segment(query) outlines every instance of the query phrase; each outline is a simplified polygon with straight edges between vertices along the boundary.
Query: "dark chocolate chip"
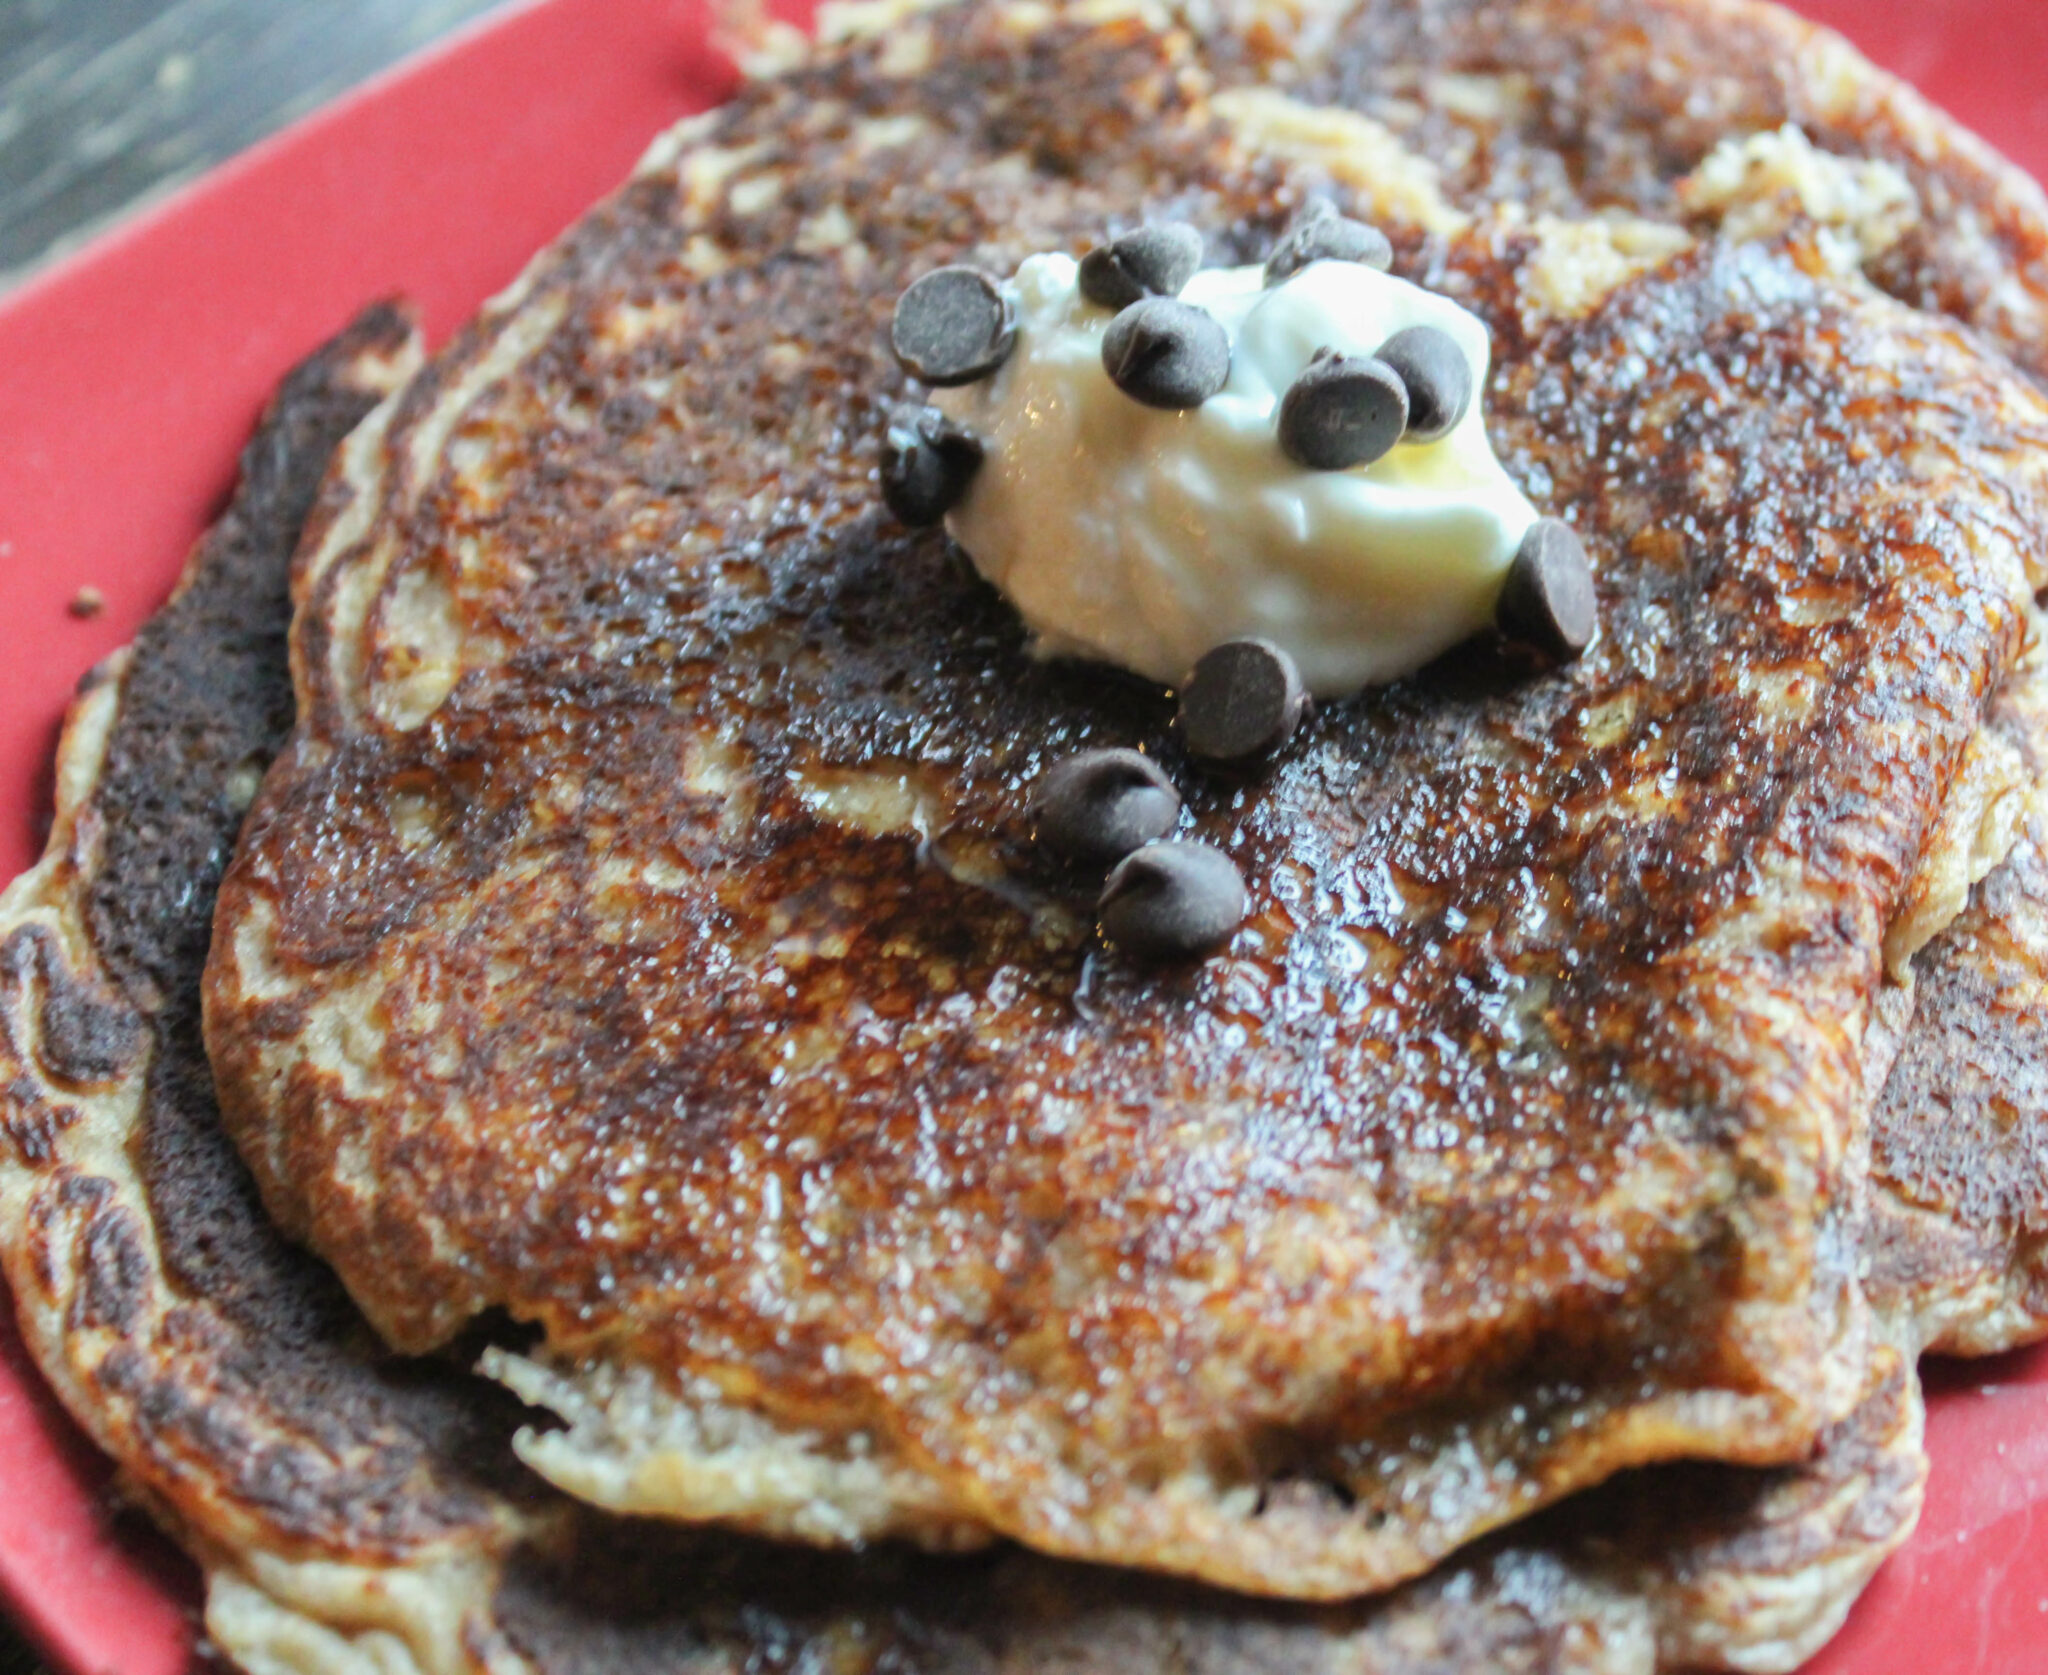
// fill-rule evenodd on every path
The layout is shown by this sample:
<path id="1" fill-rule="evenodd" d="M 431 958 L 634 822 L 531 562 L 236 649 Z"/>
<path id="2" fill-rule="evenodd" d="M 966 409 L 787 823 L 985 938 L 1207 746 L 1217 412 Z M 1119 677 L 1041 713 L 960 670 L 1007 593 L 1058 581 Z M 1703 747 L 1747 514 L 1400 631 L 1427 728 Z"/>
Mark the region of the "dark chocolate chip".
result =
<path id="1" fill-rule="evenodd" d="M 1097 907 L 1101 931 L 1119 950 L 1139 960 L 1159 962 L 1193 959 L 1221 948 L 1242 923 L 1248 902 L 1238 868 L 1220 850 L 1199 841 L 1152 842 L 1129 855 L 1111 873 Z"/>
<path id="2" fill-rule="evenodd" d="M 1200 267 L 1204 245 L 1200 234 L 1187 224 L 1171 223 L 1145 226 L 1089 251 L 1079 265 L 1079 289 L 1085 299 L 1098 306 L 1118 311 L 1147 296 L 1176 296 Z"/>
<path id="3" fill-rule="evenodd" d="M 1196 408 L 1225 386 L 1232 356 L 1228 336 L 1221 324 L 1206 311 L 1173 298 L 1151 296 L 1124 308 L 1109 325 L 1102 342 L 1102 359 L 1106 372 L 1122 391 L 1144 405 L 1165 409 Z"/>
<path id="4" fill-rule="evenodd" d="M 1172 829 L 1179 815 L 1180 797 L 1169 779 L 1154 761 L 1129 748 L 1086 751 L 1059 762 L 1042 777 L 1028 814 L 1034 840 L 1065 861 L 1084 866 L 1107 867 Z"/>
<path id="5" fill-rule="evenodd" d="M 1379 348 L 1375 358 L 1393 369 L 1403 382 L 1408 398 L 1408 421 L 1405 439 L 1416 444 L 1441 440 L 1465 417 L 1473 397 L 1473 372 L 1463 350 L 1449 333 L 1431 326 L 1415 326 L 1396 333 Z"/>
<path id="6" fill-rule="evenodd" d="M 984 456 L 981 442 L 934 407 L 902 402 L 891 411 L 883 445 L 881 469 L 882 495 L 891 512 L 903 523 L 915 528 L 936 525 L 964 495 Z"/>
<path id="7" fill-rule="evenodd" d="M 1547 517 L 1532 525 L 1519 547 L 1498 600 L 1495 617 L 1503 635 L 1528 644 L 1562 662 L 1576 657 L 1591 643 L 1597 624 L 1597 601 L 1589 562 L 1583 542 L 1569 525 Z"/>
<path id="8" fill-rule="evenodd" d="M 1315 261 L 1328 259 L 1358 263 L 1380 271 L 1390 268 L 1393 250 L 1387 237 L 1374 226 L 1339 216 L 1327 200 L 1313 199 L 1299 210 L 1266 262 L 1265 283 L 1277 284 Z"/>
<path id="9" fill-rule="evenodd" d="M 1374 462 L 1392 449 L 1404 433 L 1409 414 L 1407 390 L 1396 370 L 1374 358 L 1333 354 L 1324 349 L 1285 392 L 1278 413 L 1278 439 L 1283 452 L 1296 463 L 1315 470 L 1341 470 Z"/>
<path id="10" fill-rule="evenodd" d="M 1183 683 L 1179 697 L 1179 717 L 1188 750 L 1196 757 L 1222 763 L 1240 762 L 1278 752 L 1294 734 L 1306 709 L 1307 697 L 1296 663 L 1285 650 L 1264 639 L 1247 638 L 1224 642 L 1201 657 Z"/>
<path id="11" fill-rule="evenodd" d="M 999 369 L 1010 353 L 1017 335 L 1013 300 L 993 277 L 969 266 L 950 266 L 921 277 L 902 294 L 895 311 L 891 336 L 893 352 L 906 371 L 932 386 L 951 386 L 975 381 Z"/>

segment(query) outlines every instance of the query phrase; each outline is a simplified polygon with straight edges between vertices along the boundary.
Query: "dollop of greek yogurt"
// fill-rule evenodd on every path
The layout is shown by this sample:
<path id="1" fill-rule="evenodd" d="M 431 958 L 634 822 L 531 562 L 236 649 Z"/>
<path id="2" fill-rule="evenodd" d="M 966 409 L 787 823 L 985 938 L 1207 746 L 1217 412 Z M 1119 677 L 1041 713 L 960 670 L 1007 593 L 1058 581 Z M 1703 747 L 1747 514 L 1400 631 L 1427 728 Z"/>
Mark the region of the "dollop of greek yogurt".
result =
<path id="1" fill-rule="evenodd" d="M 1214 646 L 1246 636 L 1271 640 L 1292 655 L 1313 694 L 1335 698 L 1407 674 L 1492 621 L 1504 578 L 1537 513 L 1495 459 L 1478 398 L 1440 441 L 1401 443 L 1370 464 L 1337 471 L 1306 469 L 1282 452 L 1276 429 L 1280 401 L 1319 350 L 1370 357 L 1397 331 L 1427 325 L 1449 334 L 1469 360 L 1475 392 L 1486 389 L 1490 344 L 1483 324 L 1452 301 L 1358 262 L 1317 260 L 1270 287 L 1260 266 L 1197 271 L 1179 295 L 1223 325 L 1232 347 L 1225 386 L 1195 408 L 1169 412 L 1133 401 L 1105 373 L 1101 340 L 1114 315 L 1081 295 L 1078 262 L 1061 253 L 1028 258 L 1013 281 L 1018 327 L 1014 350 L 992 378 L 935 392 L 931 402 L 981 440 L 986 457 L 945 525 L 979 570 L 1019 610 L 1041 653 L 1102 659 L 1171 686 Z"/>

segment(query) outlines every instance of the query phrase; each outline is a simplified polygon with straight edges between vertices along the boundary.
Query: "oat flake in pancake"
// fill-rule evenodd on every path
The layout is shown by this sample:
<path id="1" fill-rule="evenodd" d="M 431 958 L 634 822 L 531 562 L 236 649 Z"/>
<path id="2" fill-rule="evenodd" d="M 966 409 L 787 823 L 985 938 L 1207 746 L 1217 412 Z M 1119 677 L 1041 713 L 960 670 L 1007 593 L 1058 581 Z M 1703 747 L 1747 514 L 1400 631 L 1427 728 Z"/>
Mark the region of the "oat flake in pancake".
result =
<path id="1" fill-rule="evenodd" d="M 1379 132 L 1234 77 L 1247 65 L 1144 21 L 979 7 L 935 12 L 749 90 L 663 149 L 349 443 L 340 470 L 354 503 L 303 556 L 294 644 L 300 718 L 222 891 L 207 1026 L 227 1119 L 281 1225 L 323 1254 L 392 1344 L 422 1350 L 496 1309 L 542 1328 L 543 1348 L 493 1367 L 570 1423 L 522 1438 L 525 1460 L 594 1504 L 832 1544 L 899 1535 L 944 1548 L 1006 1535 L 1049 1553 L 1180 1572 L 1251 1592 L 1331 1599 L 1391 1585 L 1473 1538 L 1623 1468 L 1678 1456 L 1802 1460 L 1865 1388 L 1871 1327 L 1855 1274 L 1864 1033 L 1889 922 L 1963 751 L 2014 655 L 2044 533 L 2041 401 L 2006 363 L 1860 277 L 1895 222 L 1713 228 L 1738 188 L 1606 294 L 1565 286 L 1546 232 L 1415 188 L 1370 202 L 1405 266 L 1483 315 L 1496 336 L 1489 423 L 1507 469 L 1594 552 L 1604 633 L 1582 663 L 1545 676 L 1479 650 L 1401 686 L 1326 707 L 1254 797 L 1191 785 L 1187 831 L 1225 847 L 1254 885 L 1249 920 L 1227 954 L 1171 978 L 1093 957 L 1079 928 L 982 886 L 986 844 L 1046 761 L 1078 745 L 1142 744 L 1171 759 L 1165 704 L 1087 669 L 1031 663 L 1007 611 L 876 507 L 873 444 L 902 383 L 883 347 L 890 304 L 915 274 L 960 257 L 998 269 L 1142 214 L 1191 221 L 1221 260 L 1253 258 L 1308 189 L 1399 178 L 1399 147 L 1344 177 Z"/>

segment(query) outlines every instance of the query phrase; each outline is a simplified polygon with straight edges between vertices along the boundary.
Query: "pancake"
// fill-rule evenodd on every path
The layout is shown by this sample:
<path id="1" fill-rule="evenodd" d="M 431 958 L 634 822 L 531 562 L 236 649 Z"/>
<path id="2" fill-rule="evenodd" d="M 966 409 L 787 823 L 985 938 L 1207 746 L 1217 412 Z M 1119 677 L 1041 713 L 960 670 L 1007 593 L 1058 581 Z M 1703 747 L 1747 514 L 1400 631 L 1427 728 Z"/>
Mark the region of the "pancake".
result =
<path id="1" fill-rule="evenodd" d="M 330 1261 L 381 1336 L 417 1353 L 502 1310 L 543 1336 L 490 1366 L 567 1423 L 520 1439 L 526 1462 L 590 1503 L 817 1542 L 1022 1543 L 1274 1595 L 1335 1599 L 1399 1583 L 1476 1537 L 1625 1468 L 1683 1456 L 1795 1463 L 1854 1408 L 1874 1361 L 1858 1266 L 1868 1019 L 1891 925 L 1989 698 L 2012 666 L 2044 542 L 2041 398 L 1983 342 L 1866 280 L 1924 211 L 1915 158 L 1806 162 L 1827 200 L 1788 220 L 1769 184 L 1709 168 L 1729 132 L 1667 161 L 1686 220 L 1656 224 L 1593 185 L 1550 222 L 1488 206 L 1363 115 L 1318 111 L 1312 81 L 1254 83 L 1226 40 L 1084 10 L 1016 6 L 922 13 L 751 87 L 658 152 L 347 445 L 338 477 L 355 498 L 304 556 L 293 647 L 300 716 L 222 889 L 206 1023 L 227 1120 L 279 1225 Z M 1404 684 L 1322 708 L 1298 750 L 1253 792 L 1190 781 L 1188 833 L 1220 842 L 1252 877 L 1252 917 L 1226 958 L 1168 977 L 1103 958 L 1071 915 L 999 887 L 1001 834 L 1049 759 L 1085 744 L 1137 745 L 1182 769 L 1162 695 L 1028 656 L 1008 610 L 876 509 L 872 443 L 903 382 L 881 349 L 893 297 L 928 266 L 1085 246 L 1109 222 L 1167 213 L 1201 226 L 1216 258 L 1258 253 L 1306 192 L 1330 186 L 1388 226 L 1400 269 L 1458 297 L 1494 330 L 1493 434 L 1509 472 L 1592 548 L 1605 629 L 1582 663 L 1544 673 L 1482 644 Z M 1333 66 L 1398 40 L 1341 27 Z"/>
<path id="2" fill-rule="evenodd" d="M 0 901 L 0 1133 L 0 1244 L 28 1343 L 69 1406 L 122 1466 L 123 1479 L 207 1568 L 207 1633 L 234 1666 L 261 1675 L 744 1671 L 772 1667 L 1106 1675 L 1586 1670 L 1789 1667 L 1829 1632 L 1877 1563 L 1911 1528 L 1922 1480 L 1918 1385 L 1904 1347 L 1878 1353 L 1862 1400 L 1805 1467 L 1773 1472 L 1686 1466 L 1622 1478 L 1386 1599 L 1340 1609 L 1279 1606 L 1005 1551 L 949 1560 L 884 1549 L 853 1559 L 572 1509 L 517 1465 L 506 1444 L 519 1419 L 495 1387 L 446 1363 L 394 1361 L 315 1262 L 276 1237 L 222 1134 L 193 1019 L 212 894 L 255 767 L 282 742 L 291 699 L 281 630 L 290 539 L 328 442 L 410 351 L 402 321 L 376 311 L 289 380 L 244 459 L 248 476 L 224 527 L 200 546 L 174 603 L 86 686 L 64 735 L 58 816 L 46 861 Z"/>
<path id="3" fill-rule="evenodd" d="M 209 941 L 212 897 L 246 807 L 293 718 L 285 660 L 286 564 L 335 443 L 420 361 L 419 343 L 399 312 L 373 309 L 284 383 L 246 451 L 235 501 L 193 553 L 175 595 L 130 648 L 92 670 L 68 719 L 59 758 L 58 820 L 42 863 L 0 897 L 0 1083 L 0 1252 L 30 1346 L 58 1394 L 174 1528 L 230 1543 L 286 1528 L 301 1542 L 426 1541 L 500 1516 L 496 1504 L 460 1466 L 480 1428 L 474 1390 L 456 1400 L 415 1368 L 380 1376 L 359 1323 L 335 1280 L 272 1231 L 218 1123 L 201 1035 L 196 981 Z"/>

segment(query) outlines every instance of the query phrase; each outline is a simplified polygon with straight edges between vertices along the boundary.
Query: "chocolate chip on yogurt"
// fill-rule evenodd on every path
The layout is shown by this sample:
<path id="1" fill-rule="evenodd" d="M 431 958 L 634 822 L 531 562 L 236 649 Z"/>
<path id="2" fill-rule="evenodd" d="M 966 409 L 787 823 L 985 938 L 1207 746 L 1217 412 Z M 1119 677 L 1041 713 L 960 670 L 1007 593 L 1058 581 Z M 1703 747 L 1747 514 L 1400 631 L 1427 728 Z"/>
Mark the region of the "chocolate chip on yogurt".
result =
<path id="1" fill-rule="evenodd" d="M 964 496 L 985 455 L 980 441 L 936 408 L 903 402 L 891 410 L 882 448 L 881 483 L 885 504 L 902 523 L 914 528 L 936 525 Z"/>
<path id="2" fill-rule="evenodd" d="M 1078 287 L 1084 299 L 1098 306 L 1118 311 L 1148 296 L 1176 297 L 1200 267 L 1203 254 L 1203 238 L 1193 227 L 1180 223 L 1146 225 L 1089 251 L 1079 263 Z"/>
<path id="3" fill-rule="evenodd" d="M 1320 350 L 1282 397 L 1278 415 L 1278 441 L 1286 457 L 1311 470 L 1336 471 L 1368 464 L 1384 456 L 1400 441 L 1409 421 L 1409 396 L 1400 374 L 1379 359 Z"/>
<path id="4" fill-rule="evenodd" d="M 1264 281 L 1269 285 L 1279 283 L 1316 260 L 1334 260 L 1357 263 L 1384 272 L 1392 265 L 1392 249 L 1389 239 L 1375 227 L 1339 215 L 1327 200 L 1312 199 L 1299 210 L 1267 259 Z"/>
<path id="5" fill-rule="evenodd" d="M 1182 803 L 1172 783 L 1154 761 L 1131 749 L 1097 749 L 1066 758 L 1043 775 L 1026 814 L 1034 841 L 1062 860 L 1078 866 L 1107 867 L 1173 829 Z"/>
<path id="6" fill-rule="evenodd" d="M 1473 393 L 1473 374 L 1464 352 L 1448 332 L 1427 325 L 1408 328 L 1394 334 L 1377 350 L 1374 358 L 1393 369 L 1402 381 L 1407 394 L 1408 420 L 1404 440 L 1413 443 L 1434 443 L 1450 433 L 1469 411 Z"/>
<path id="7" fill-rule="evenodd" d="M 1102 338 L 1101 355 L 1105 371 L 1120 390 L 1143 405 L 1170 410 L 1194 409 L 1222 389 L 1230 374 L 1231 348 L 1226 329 L 1207 311 L 1170 297 L 1148 297 L 1126 307 L 1113 320 Z"/>
<path id="8" fill-rule="evenodd" d="M 1235 865 L 1216 847 L 1195 841 L 1152 842 L 1128 855 L 1111 873 L 1097 906 L 1101 933 L 1120 951 L 1140 961 L 1160 963 L 1190 960 L 1215 951 L 1227 943 L 1244 919 L 1248 902 L 1244 883 Z"/>
<path id="9" fill-rule="evenodd" d="M 897 303 L 891 330 L 891 348 L 904 369 L 930 386 L 945 387 L 973 382 L 998 370 L 1008 357 L 1016 340 L 1015 305 L 1007 289 L 989 275 L 973 267 L 955 265 L 928 273 L 908 287 Z"/>
<path id="10" fill-rule="evenodd" d="M 1496 606 L 1496 622 L 1505 637 L 1528 644 L 1561 662 L 1576 658 L 1590 644 L 1597 626 L 1597 600 L 1589 561 L 1583 542 L 1567 523 L 1546 517 L 1531 526 L 1517 550 Z"/>
<path id="11" fill-rule="evenodd" d="M 1263 638 L 1241 638 L 1219 644 L 1199 659 L 1179 690 L 1179 720 L 1187 749 L 1196 758 L 1225 765 L 1247 762 L 1277 753 L 1292 738 L 1307 709 L 1307 693 L 1295 660 L 1282 648 Z"/>

